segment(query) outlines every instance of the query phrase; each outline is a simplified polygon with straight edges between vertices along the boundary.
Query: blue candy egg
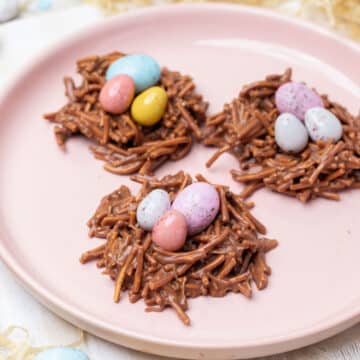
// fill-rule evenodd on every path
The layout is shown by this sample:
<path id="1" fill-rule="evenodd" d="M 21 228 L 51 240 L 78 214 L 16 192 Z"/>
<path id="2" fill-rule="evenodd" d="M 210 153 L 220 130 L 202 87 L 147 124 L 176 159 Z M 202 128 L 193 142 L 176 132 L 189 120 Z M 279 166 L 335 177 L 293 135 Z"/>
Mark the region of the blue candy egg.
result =
<path id="1" fill-rule="evenodd" d="M 109 80 L 113 77 L 121 74 L 125 74 L 131 77 L 135 81 L 136 92 L 140 92 L 158 83 L 160 76 L 161 70 L 159 64 L 151 57 L 147 55 L 141 54 L 134 54 L 125 56 L 113 62 L 109 67 L 106 73 L 106 79 Z"/>
<path id="2" fill-rule="evenodd" d="M 53 348 L 45 350 L 36 355 L 33 360 L 89 360 L 88 356 L 83 352 L 77 349 L 72 348 L 68 347 L 55 347 L 57 348 Z"/>

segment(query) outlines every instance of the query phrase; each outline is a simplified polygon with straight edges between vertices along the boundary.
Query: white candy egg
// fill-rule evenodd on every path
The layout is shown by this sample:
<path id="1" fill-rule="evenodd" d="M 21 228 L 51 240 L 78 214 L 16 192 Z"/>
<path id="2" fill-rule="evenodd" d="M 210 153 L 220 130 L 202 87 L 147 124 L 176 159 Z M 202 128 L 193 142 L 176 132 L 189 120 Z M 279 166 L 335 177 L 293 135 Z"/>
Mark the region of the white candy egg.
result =
<path id="1" fill-rule="evenodd" d="M 308 142 L 308 134 L 306 129 L 301 120 L 292 114 L 288 113 L 284 113 L 277 117 L 275 124 L 275 140 L 278 146 L 285 152 L 290 152 L 297 153 L 303 150 L 306 146 Z"/>
<path id="2" fill-rule="evenodd" d="M 19 12 L 19 0 L 0 0 L 0 23 L 3 22 L 7 21 L 17 16 Z"/>
<path id="3" fill-rule="evenodd" d="M 337 141 L 342 137 L 343 129 L 340 121 L 334 114 L 327 110 L 323 108 L 319 107 L 315 107 L 308 110 L 305 115 L 305 124 L 308 130 L 310 136 L 313 141 L 328 141 L 332 140 Z"/>
<path id="4" fill-rule="evenodd" d="M 165 212 L 170 209 L 170 201 L 169 194 L 165 190 L 159 189 L 155 189 L 148 194 L 139 204 L 137 210 L 137 221 L 143 230 L 151 231 L 156 223 Z"/>

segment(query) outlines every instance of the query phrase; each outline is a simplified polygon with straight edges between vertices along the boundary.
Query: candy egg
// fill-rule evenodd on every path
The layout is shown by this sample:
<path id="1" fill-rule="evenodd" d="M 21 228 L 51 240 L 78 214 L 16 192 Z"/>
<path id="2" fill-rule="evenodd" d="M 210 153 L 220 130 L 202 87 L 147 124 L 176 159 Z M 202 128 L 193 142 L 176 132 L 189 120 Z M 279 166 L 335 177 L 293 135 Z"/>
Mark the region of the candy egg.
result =
<path id="1" fill-rule="evenodd" d="M 130 76 L 124 74 L 120 74 L 108 80 L 102 88 L 99 96 L 99 100 L 101 105 L 105 111 L 115 114 L 120 114 L 126 111 L 130 105 L 134 97 L 135 93 L 135 86 L 134 82 Z"/>
<path id="2" fill-rule="evenodd" d="M 155 86 L 157 87 L 152 87 L 146 90 L 137 96 L 133 102 L 131 109 L 131 114 L 134 120 L 138 123 L 143 126 L 151 126 L 155 124 L 160 121 L 166 111 L 168 98 L 166 92 L 163 88 Z"/>
<path id="3" fill-rule="evenodd" d="M 314 141 L 328 141 L 332 140 L 337 141 L 342 137 L 343 129 L 341 123 L 337 117 L 331 112 L 321 107 L 317 107 L 311 109 L 306 112 L 305 117 L 305 124 L 307 128 L 311 138 Z"/>
<path id="4" fill-rule="evenodd" d="M 215 218 L 219 210 L 220 204 L 219 196 L 217 190 L 210 184 L 203 182 L 197 182 L 188 186 L 178 194 L 173 203 L 172 208 L 184 214 L 186 219 L 189 233 L 191 235 L 198 233 L 210 225 Z"/>
<path id="5" fill-rule="evenodd" d="M 159 189 L 155 189 L 148 194 L 140 203 L 138 206 L 136 215 L 137 217 L 137 222 L 139 223 L 140 227 L 147 231 L 151 231 L 156 223 L 165 212 L 170 209 L 170 201 L 169 194 L 165 190 Z"/>
<path id="6" fill-rule="evenodd" d="M 77 349 L 66 347 L 55 347 L 57 348 L 53 348 L 45 350 L 36 355 L 33 360 L 89 360 L 88 356 L 84 353 L 81 351 Z"/>
<path id="7" fill-rule="evenodd" d="M 178 211 L 173 209 L 169 210 L 163 214 L 155 225 L 152 232 L 152 241 L 158 246 L 165 250 L 170 251 L 175 251 L 180 249 L 184 244 L 186 240 L 187 234 L 187 223 L 184 215 Z"/>
<path id="8" fill-rule="evenodd" d="M 285 152 L 290 152 L 297 153 L 303 150 L 306 146 L 308 142 L 308 134 L 306 129 L 302 122 L 297 117 L 292 114 L 288 113 L 284 113 L 277 117 L 275 124 L 275 140 L 278 146 Z"/>
<path id="9" fill-rule="evenodd" d="M 309 109 L 315 107 L 323 107 L 323 103 L 321 97 L 315 92 L 304 84 L 295 82 L 289 82 L 280 86 L 277 90 L 275 94 L 275 102 L 278 109 L 280 113 L 290 113 L 302 120 L 304 120 L 305 112 Z"/>
<path id="10" fill-rule="evenodd" d="M 0 0 L 0 23 L 10 20 L 18 15 L 20 11 L 20 4 L 19 0 Z"/>
<path id="11" fill-rule="evenodd" d="M 135 82 L 136 92 L 140 92 L 154 85 L 159 81 L 160 77 L 161 70 L 159 64 L 151 57 L 147 55 L 141 54 L 134 54 L 130 55 L 124 56 L 117 60 L 112 63 L 107 70 L 106 75 L 106 79 L 109 80 L 115 76 L 121 74 L 126 74 L 130 76 Z"/>

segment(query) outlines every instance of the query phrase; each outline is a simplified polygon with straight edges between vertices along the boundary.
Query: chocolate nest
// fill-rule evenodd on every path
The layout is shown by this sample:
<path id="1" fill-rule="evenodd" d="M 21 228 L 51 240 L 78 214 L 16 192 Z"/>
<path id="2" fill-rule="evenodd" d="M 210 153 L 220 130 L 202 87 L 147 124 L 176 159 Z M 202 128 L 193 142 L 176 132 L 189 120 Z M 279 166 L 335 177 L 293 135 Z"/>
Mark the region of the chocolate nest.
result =
<path id="1" fill-rule="evenodd" d="M 123 291 L 127 292 L 131 303 L 143 299 L 146 305 L 146 311 L 162 311 L 167 307 L 173 308 L 183 323 L 189 326 L 190 320 L 186 312 L 188 308 L 188 299 L 202 296 L 223 297 L 229 292 L 240 293 L 249 298 L 252 294 L 252 281 L 259 290 L 266 288 L 271 270 L 265 260 L 265 254 L 277 246 L 278 242 L 258 235 L 266 233 L 266 228 L 249 212 L 253 204 L 244 202 L 239 196 L 230 191 L 228 187 L 220 185 L 214 185 L 218 191 L 221 202 L 221 210 L 212 224 L 202 232 L 187 239 L 182 252 L 169 252 L 156 247 L 152 242 L 151 232 L 143 231 L 136 222 L 136 210 L 140 201 L 153 189 L 164 189 L 169 193 L 172 201 L 178 192 L 193 182 L 192 178 L 183 172 L 173 175 L 169 175 L 159 180 L 138 175 L 131 178 L 142 185 L 138 195 L 133 196 L 128 187 L 124 186 L 103 198 L 95 213 L 88 222 L 89 237 L 104 238 L 104 243 L 98 247 L 83 254 L 80 259 L 83 264 L 95 260 L 98 267 L 103 269 L 102 273 L 115 281 L 114 301 L 118 302 Z M 203 176 L 199 175 L 195 178 L 200 181 L 207 181 Z"/>
<path id="2" fill-rule="evenodd" d="M 218 151 L 207 161 L 208 168 L 225 152 L 231 153 L 239 160 L 240 170 L 236 169 L 231 171 L 233 179 L 246 185 L 240 197 L 245 199 L 258 189 L 266 187 L 276 192 L 294 197 L 304 202 L 320 197 L 332 200 L 340 200 L 339 192 L 346 189 L 360 188 L 359 176 L 360 162 L 360 115 L 356 117 L 351 114 L 342 106 L 329 100 L 327 95 L 321 95 L 325 107 L 339 118 L 343 127 L 343 134 L 342 139 L 335 143 L 323 142 L 309 142 L 308 146 L 300 153 L 292 155 L 283 153 L 276 144 L 274 136 L 274 123 L 279 114 L 274 101 L 274 95 L 279 86 L 291 80 L 292 71 L 288 68 L 282 75 L 269 75 L 263 80 L 244 86 L 239 95 L 229 104 L 224 105 L 223 111 L 207 119 L 203 141 L 205 145 L 219 147 Z"/>
<path id="3" fill-rule="evenodd" d="M 176 161 L 186 156 L 192 148 L 193 138 L 200 140 L 201 136 L 200 126 L 205 122 L 208 103 L 203 101 L 202 96 L 195 92 L 195 85 L 191 77 L 163 68 L 159 85 L 166 90 L 168 97 L 168 105 L 164 116 L 158 124 L 150 127 L 142 127 L 133 121 L 129 112 L 119 115 L 113 115 L 104 111 L 101 107 L 98 99 L 100 91 L 105 83 L 105 73 L 111 63 L 125 54 L 116 52 L 103 56 L 91 56 L 77 61 L 77 72 L 82 76 L 82 83 L 77 87 L 73 79 L 66 77 L 64 81 L 68 103 L 57 112 L 45 114 L 46 119 L 56 124 L 54 131 L 57 143 L 63 148 L 67 140 L 74 135 L 82 135 L 96 144 L 90 147 L 96 158 L 105 161 L 104 169 L 113 173 L 123 175 L 137 173 L 144 175 L 151 175 L 154 170 L 169 160 Z"/>

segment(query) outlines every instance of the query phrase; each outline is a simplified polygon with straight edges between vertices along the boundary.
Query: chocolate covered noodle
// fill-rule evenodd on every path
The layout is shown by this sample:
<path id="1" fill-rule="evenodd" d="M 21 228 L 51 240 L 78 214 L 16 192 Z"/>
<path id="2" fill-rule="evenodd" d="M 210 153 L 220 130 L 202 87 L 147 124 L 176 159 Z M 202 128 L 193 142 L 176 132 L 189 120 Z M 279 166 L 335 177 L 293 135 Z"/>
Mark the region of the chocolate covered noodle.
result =
<path id="1" fill-rule="evenodd" d="M 250 298 L 252 294 L 252 283 L 260 290 L 267 286 L 271 270 L 265 260 L 266 253 L 277 246 L 277 241 L 262 236 L 267 232 L 265 226 L 251 214 L 250 210 L 254 204 L 246 203 L 226 186 L 214 185 L 218 191 L 221 202 L 220 211 L 213 223 L 206 229 L 200 233 L 188 238 L 181 252 L 169 252 L 156 247 L 152 242 L 151 233 L 141 229 L 136 221 L 136 210 L 140 201 L 153 189 L 165 189 L 173 200 L 177 193 L 193 182 L 192 177 L 180 171 L 178 174 L 158 179 L 133 176 L 132 180 L 142 184 L 138 195 L 132 195 L 125 185 L 103 198 L 95 213 L 88 222 L 90 237 L 104 238 L 104 243 L 98 247 L 83 254 L 80 260 L 83 264 L 94 260 L 103 274 L 113 279 L 115 284 L 114 301 L 119 302 L 124 293 L 128 294 L 130 302 L 143 300 L 147 311 L 161 312 L 168 307 L 172 308 L 185 325 L 189 325 L 190 321 L 187 312 L 189 306 L 188 299 L 201 296 L 222 297 L 230 292 L 238 293 Z M 196 180 L 207 181 L 202 176 L 198 175 Z"/>
<path id="2" fill-rule="evenodd" d="M 231 152 L 239 161 L 239 168 L 231 171 L 232 177 L 237 181 L 246 185 L 240 197 L 244 199 L 260 188 L 266 187 L 276 192 L 297 198 L 303 202 L 319 197 L 334 200 L 340 200 L 339 192 L 347 189 L 360 188 L 359 175 L 357 171 L 360 170 L 360 115 L 356 117 L 348 112 L 343 106 L 330 100 L 326 94 L 321 96 L 325 107 L 335 115 L 341 121 L 343 129 L 343 137 L 337 142 L 310 142 L 306 148 L 299 154 L 286 154 L 281 151 L 276 144 L 274 134 L 274 124 L 279 114 L 274 101 L 274 95 L 279 86 L 291 80 L 291 69 L 287 69 L 282 75 L 269 75 L 263 80 L 244 86 L 239 95 L 230 104 L 226 104 L 220 113 L 208 118 L 204 132 L 204 145 L 219 147 L 218 151 L 207 161 L 208 168 L 225 152 Z"/>
<path id="3" fill-rule="evenodd" d="M 91 56 L 77 61 L 77 71 L 82 78 L 81 84 L 77 86 L 72 78 L 65 78 L 64 81 L 68 103 L 57 112 L 45 114 L 44 117 L 55 124 L 54 131 L 57 143 L 63 148 L 68 139 L 76 135 L 80 135 L 91 140 L 92 144 L 90 147 L 96 158 L 105 161 L 104 169 L 113 173 L 122 175 L 136 173 L 143 174 L 152 174 L 154 170 L 166 162 L 179 160 L 188 154 L 191 149 L 194 139 L 200 140 L 201 134 L 200 127 L 205 121 L 208 104 L 202 100 L 202 96 L 195 92 L 195 85 L 191 77 L 163 68 L 159 85 L 166 90 L 168 98 L 168 105 L 164 116 L 158 124 L 150 127 L 142 127 L 132 120 L 129 111 L 119 115 L 113 115 L 104 111 L 101 107 L 99 101 L 99 93 L 105 82 L 105 73 L 111 62 L 125 55 L 117 52 L 103 56 Z"/>

